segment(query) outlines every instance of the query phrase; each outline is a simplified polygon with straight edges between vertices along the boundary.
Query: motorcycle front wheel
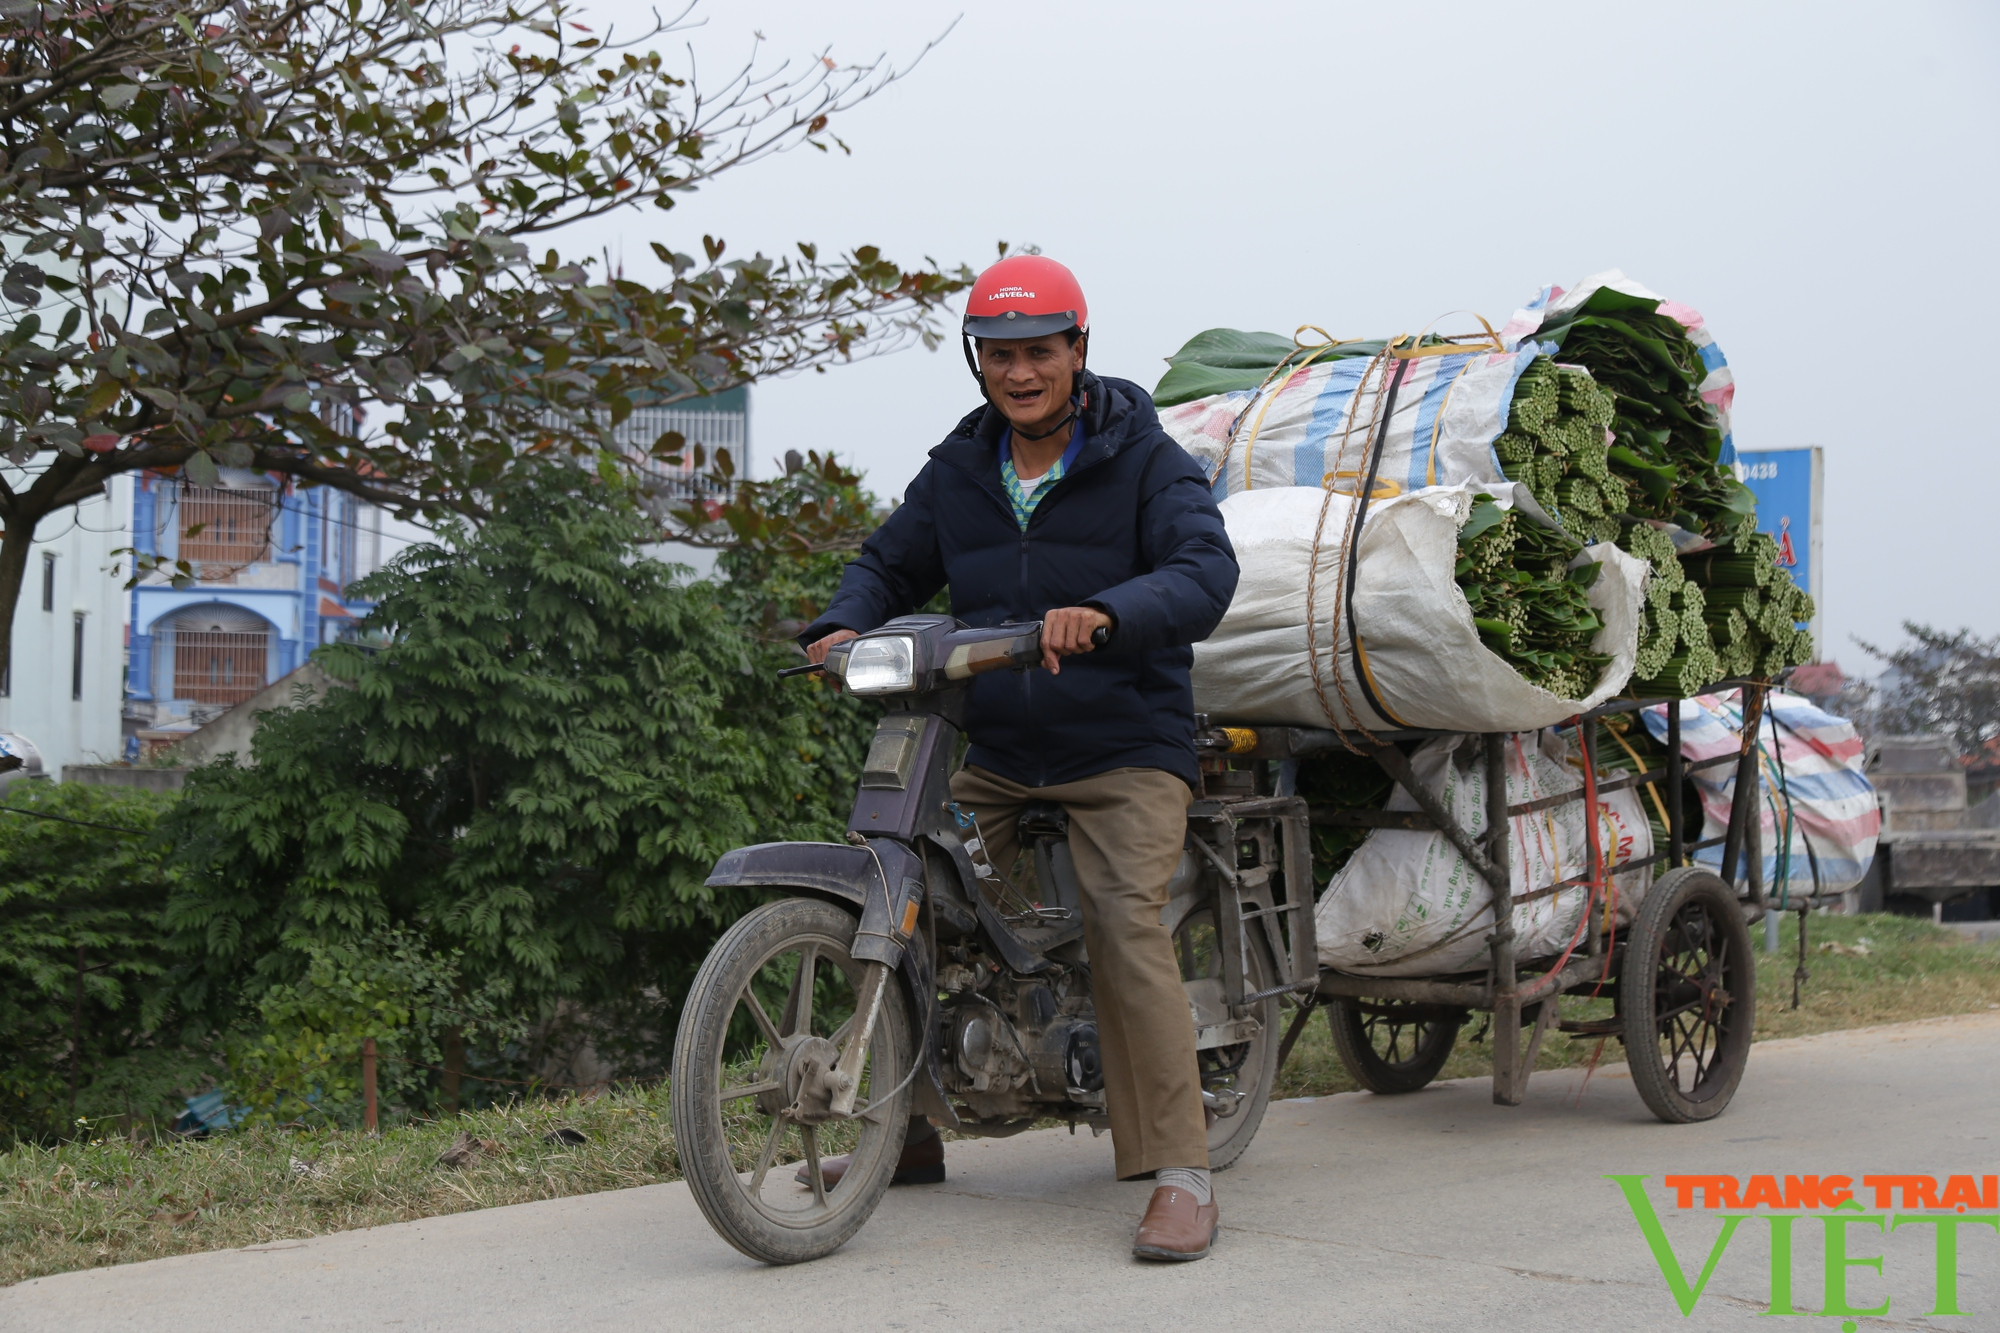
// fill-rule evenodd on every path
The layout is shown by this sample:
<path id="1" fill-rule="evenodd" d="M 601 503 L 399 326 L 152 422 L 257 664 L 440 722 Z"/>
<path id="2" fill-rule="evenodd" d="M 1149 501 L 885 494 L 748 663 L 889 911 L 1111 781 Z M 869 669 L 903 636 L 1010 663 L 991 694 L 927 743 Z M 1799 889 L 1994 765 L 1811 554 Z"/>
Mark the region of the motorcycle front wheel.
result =
<path id="1" fill-rule="evenodd" d="M 691 1194 L 715 1230 L 742 1253 L 766 1263 L 789 1264 L 821 1258 L 839 1248 L 868 1220 L 888 1187 L 904 1141 L 912 1044 L 908 1008 L 899 978 L 887 977 L 852 1117 L 809 1123 L 795 1113 L 801 1082 L 832 1062 L 847 1040 L 867 966 L 851 958 L 857 919 L 829 903 L 793 898 L 769 904 L 742 917 L 713 948 L 688 994 L 677 1034 L 670 1099 L 677 1150 Z M 851 1154 L 847 1173 L 830 1186 L 819 1168 L 825 1157 Z M 810 1185 L 795 1184 L 793 1165 L 803 1160 Z"/>

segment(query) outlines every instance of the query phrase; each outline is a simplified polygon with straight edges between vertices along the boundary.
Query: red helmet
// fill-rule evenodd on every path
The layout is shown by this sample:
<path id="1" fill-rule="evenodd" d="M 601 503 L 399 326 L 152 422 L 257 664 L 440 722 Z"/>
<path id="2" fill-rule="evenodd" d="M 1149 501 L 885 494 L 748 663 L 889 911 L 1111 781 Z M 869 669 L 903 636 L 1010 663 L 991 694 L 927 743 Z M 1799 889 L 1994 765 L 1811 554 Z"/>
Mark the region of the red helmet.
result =
<path id="1" fill-rule="evenodd" d="M 1025 339 L 1073 330 L 1088 332 L 1088 311 L 1080 285 L 1068 267 L 1045 256 L 1022 254 L 1002 259 L 983 272 L 972 287 L 962 326 L 963 335 L 974 338 Z"/>

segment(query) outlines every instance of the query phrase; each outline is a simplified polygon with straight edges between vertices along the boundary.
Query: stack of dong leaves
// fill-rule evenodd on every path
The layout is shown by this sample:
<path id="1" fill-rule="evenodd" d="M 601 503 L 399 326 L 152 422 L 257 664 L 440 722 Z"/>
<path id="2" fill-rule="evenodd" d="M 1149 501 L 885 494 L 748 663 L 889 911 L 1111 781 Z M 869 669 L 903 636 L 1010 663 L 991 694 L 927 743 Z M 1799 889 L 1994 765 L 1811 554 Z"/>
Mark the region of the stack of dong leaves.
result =
<path id="1" fill-rule="evenodd" d="M 1698 391 L 1708 370 L 1682 323 L 1641 300 L 1601 290 L 1582 306 L 1536 332 L 1540 345 L 1556 344 L 1558 360 L 1538 358 L 1518 384 L 1507 429 L 1494 445 L 1508 479 L 1525 483 L 1543 508 L 1583 541 L 1612 541 L 1652 567 L 1633 681 L 1641 695 L 1687 697 L 1722 678 L 1769 675 L 1811 659 L 1811 635 L 1797 626 L 1813 617 L 1812 600 L 1778 567 L 1776 541 L 1757 530 L 1754 497 L 1724 461 L 1721 421 Z"/>
<path id="2" fill-rule="evenodd" d="M 1544 514 L 1502 508 L 1481 495 L 1460 532 L 1456 578 L 1485 644 L 1531 683 L 1570 699 L 1585 695 L 1609 660 L 1589 647 L 1601 625 L 1586 598 L 1600 566 L 1576 559 L 1589 544 L 1611 542 L 1652 567 L 1632 684 L 1638 695 L 1687 697 L 1726 677 L 1768 675 L 1811 658 L 1811 635 L 1795 627 L 1812 616 L 1811 600 L 1778 568 L 1776 542 L 1757 531 L 1754 498 L 1724 461 L 1722 424 L 1698 390 L 1706 372 L 1699 351 L 1678 320 L 1605 292 L 1533 335 L 1550 354 L 1536 356 L 1518 379 L 1505 430 L 1492 444 L 1505 478 L 1525 485 Z M 1215 393 L 1255 389 L 1297 346 L 1279 335 L 1210 329 L 1177 352 L 1153 397 L 1162 407 Z M 1337 357 L 1375 355 L 1383 342 L 1342 345 Z"/>

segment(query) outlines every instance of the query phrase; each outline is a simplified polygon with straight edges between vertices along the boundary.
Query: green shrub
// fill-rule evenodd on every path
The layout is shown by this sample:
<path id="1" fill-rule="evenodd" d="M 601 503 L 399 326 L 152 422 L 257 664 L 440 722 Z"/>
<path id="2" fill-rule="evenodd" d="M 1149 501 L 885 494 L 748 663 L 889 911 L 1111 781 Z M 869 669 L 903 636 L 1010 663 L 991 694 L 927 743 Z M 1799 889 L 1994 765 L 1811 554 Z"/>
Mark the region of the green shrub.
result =
<path id="1" fill-rule="evenodd" d="M 177 1095 L 196 1090 L 220 1071 L 199 1031 L 188 1034 L 162 932 L 162 916 L 175 874 L 162 866 L 164 848 L 155 824 L 174 803 L 172 796 L 118 788 L 18 781 L 0 799 L 0 1141 L 56 1138 L 80 1117 L 153 1119 L 178 1113 Z"/>
<path id="2" fill-rule="evenodd" d="M 589 1014 L 598 1048 L 630 1075 L 664 1070 L 680 996 L 714 938 L 754 900 L 704 885 L 715 858 L 734 847 L 769 839 L 836 836 L 840 823 L 802 693 L 778 688 L 771 674 L 796 654 L 744 632 L 719 603 L 713 588 L 635 550 L 650 533 L 626 491 L 582 471 L 553 465 L 543 476 L 504 488 L 487 523 L 444 527 L 437 543 L 413 547 L 359 589 L 379 605 L 366 624 L 388 645 L 372 652 L 351 644 L 322 649 L 316 658 L 345 688 L 269 715 L 252 743 L 253 768 L 228 759 L 196 770 L 166 826 L 180 871 L 166 923 L 189 962 L 188 993 L 220 1030 L 284 1019 L 296 1040 L 336 1047 L 355 1035 L 353 1014 L 307 1021 L 284 995 L 324 995 L 314 960 L 384 958 L 368 941 L 396 931 L 415 957 L 450 958 L 457 1004 L 476 995 L 497 1024 L 521 1026 Z M 475 1071 L 518 1078 L 528 1051 L 491 1040 L 471 1053 Z"/>

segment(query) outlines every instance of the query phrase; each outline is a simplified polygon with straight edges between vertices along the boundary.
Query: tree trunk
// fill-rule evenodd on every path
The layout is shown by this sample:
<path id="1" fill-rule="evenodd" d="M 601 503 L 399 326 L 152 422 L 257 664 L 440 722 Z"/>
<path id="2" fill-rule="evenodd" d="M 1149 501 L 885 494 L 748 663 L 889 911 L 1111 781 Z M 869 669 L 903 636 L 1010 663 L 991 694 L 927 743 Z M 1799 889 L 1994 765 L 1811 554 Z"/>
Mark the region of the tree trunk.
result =
<path id="1" fill-rule="evenodd" d="M 12 632 L 33 543 L 37 518 L 21 516 L 18 505 L 15 513 L 6 518 L 4 534 L 0 534 L 0 682 L 10 682 Z"/>
<path id="2" fill-rule="evenodd" d="M 443 1109 L 449 1114 L 456 1114 L 460 1109 L 460 1085 L 465 1053 L 462 1029 L 453 1026 L 445 1032 L 443 1046 L 444 1065 L 441 1080 Z"/>

